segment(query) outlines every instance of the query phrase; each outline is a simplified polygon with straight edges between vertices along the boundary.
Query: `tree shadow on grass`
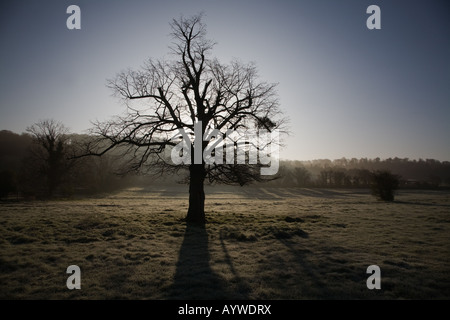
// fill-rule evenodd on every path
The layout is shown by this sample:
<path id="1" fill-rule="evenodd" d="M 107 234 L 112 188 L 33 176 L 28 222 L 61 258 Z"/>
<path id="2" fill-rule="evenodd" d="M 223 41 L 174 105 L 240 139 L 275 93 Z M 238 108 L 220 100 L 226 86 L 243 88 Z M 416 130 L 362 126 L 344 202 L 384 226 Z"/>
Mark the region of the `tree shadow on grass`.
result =
<path id="1" fill-rule="evenodd" d="M 249 286 L 240 275 L 238 271 L 236 269 L 233 262 L 226 245 L 224 241 L 224 238 L 222 230 L 220 232 L 220 241 L 223 252 L 225 257 L 225 261 L 228 265 L 230 270 L 234 277 L 233 281 L 236 285 L 236 290 L 235 295 L 239 297 L 236 298 L 243 299 L 249 299 L 249 293 L 251 292 L 251 288 Z"/>
<path id="2" fill-rule="evenodd" d="M 450 205 L 448 204 L 431 203 L 427 203 L 414 201 L 407 201 L 395 200 L 392 202 L 397 204 L 414 205 L 420 206 L 435 207 L 445 207 L 450 208 Z"/>
<path id="3" fill-rule="evenodd" d="M 332 244 L 324 248 L 324 251 L 316 252 L 306 249 L 307 245 L 299 248 L 297 245 L 289 240 L 282 239 L 278 239 L 288 250 L 294 259 L 292 260 L 296 265 L 297 275 L 298 279 L 296 288 L 302 299 L 315 299 L 338 300 L 347 299 L 382 298 L 382 291 L 374 295 L 367 295 L 367 290 L 365 286 L 366 275 L 365 270 L 359 270 L 346 258 L 345 254 L 351 251 L 343 247 L 336 246 Z M 282 269 L 283 265 L 279 265 L 278 268 Z"/>
<path id="4" fill-rule="evenodd" d="M 333 280 L 334 285 L 330 285 L 327 273 L 331 272 L 341 280 L 341 276 L 346 281 L 352 274 L 355 271 L 344 267 L 347 261 L 343 261 L 343 265 L 339 264 L 335 266 L 341 268 L 338 270 L 332 266 L 335 264 L 330 262 L 331 257 L 325 257 L 321 260 L 313 259 L 317 254 L 308 249 L 306 244 L 300 248 L 293 242 L 289 239 L 276 239 L 286 247 L 293 258 L 289 263 L 294 263 L 296 272 L 293 277 L 297 279 L 295 288 L 290 288 L 300 296 L 290 298 L 313 299 L 346 299 L 351 297 L 345 292 L 345 288 L 336 287 L 337 280 Z M 280 263 L 275 267 L 281 270 L 289 268 L 285 263 Z M 331 256 L 333 250 L 338 250 L 338 247 L 332 247 L 329 255 Z M 343 273 L 339 276 L 337 273 Z"/>
<path id="5" fill-rule="evenodd" d="M 218 275 L 214 273 L 210 266 L 210 258 L 208 246 L 208 236 L 205 227 L 192 224 L 187 224 L 184 239 L 180 249 L 178 261 L 176 266 L 176 270 L 173 283 L 171 287 L 168 291 L 167 299 L 181 299 L 185 300 L 192 299 L 226 299 L 230 296 L 225 283 Z"/>
<path id="6" fill-rule="evenodd" d="M 248 187 L 239 189 L 239 193 L 243 194 L 248 198 L 252 199 L 271 200 L 283 199 L 295 197 L 305 197 L 324 198 L 333 199 L 348 198 L 352 197 L 356 194 L 368 194 L 367 189 L 354 189 L 338 188 L 334 189 L 326 188 L 297 188 L 269 187 L 265 188 L 261 187 Z"/>

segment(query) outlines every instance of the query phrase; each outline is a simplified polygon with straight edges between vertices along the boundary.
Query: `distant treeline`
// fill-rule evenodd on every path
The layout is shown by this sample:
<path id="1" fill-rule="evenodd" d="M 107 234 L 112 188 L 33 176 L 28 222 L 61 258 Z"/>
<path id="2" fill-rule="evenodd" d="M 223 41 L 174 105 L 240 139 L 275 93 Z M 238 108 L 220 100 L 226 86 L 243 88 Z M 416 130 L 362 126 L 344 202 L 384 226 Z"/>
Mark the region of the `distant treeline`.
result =
<path id="1" fill-rule="evenodd" d="M 370 159 L 364 158 L 358 159 L 354 158 L 350 159 L 342 158 L 331 161 L 327 159 L 307 161 L 282 161 L 280 167 L 279 176 L 280 178 L 269 183 L 276 186 L 319 187 L 360 187 L 364 188 L 369 187 L 372 182 L 371 177 L 371 173 L 377 171 L 388 171 L 398 176 L 400 180 L 400 188 L 429 188 L 450 187 L 450 161 L 445 161 L 441 162 L 433 159 L 427 159 L 411 160 L 407 158 L 399 158 L 395 157 L 382 160 L 380 158 Z"/>
<path id="2" fill-rule="evenodd" d="M 43 141 L 31 133 L 18 134 L 5 130 L 0 132 L 0 198 L 10 197 L 35 198 L 56 196 L 89 195 L 96 193 L 109 192 L 127 187 L 157 184 L 174 184 L 184 180 L 183 171 L 177 176 L 162 176 L 158 178 L 130 173 L 126 174 L 118 174 L 124 161 L 129 161 L 119 154 L 108 153 L 101 157 L 85 157 L 77 159 L 70 159 L 71 149 L 76 141 L 93 138 L 87 135 L 67 134 L 60 136 L 52 142 L 47 136 Z M 267 183 L 271 186 L 298 187 L 368 188 L 371 183 L 371 171 L 386 170 L 400 177 L 400 188 L 438 188 L 450 186 L 450 161 L 441 162 L 433 159 L 413 160 L 397 158 L 382 159 L 349 159 L 344 158 L 335 160 L 291 161 L 281 161 L 277 179 Z"/>
<path id="3" fill-rule="evenodd" d="M 45 148 L 37 141 L 36 137 L 28 133 L 18 134 L 8 131 L 0 131 L 0 198 L 8 197 L 35 198 L 46 198 L 54 196 L 63 197 L 76 194 L 83 195 L 112 191 L 129 186 L 134 182 L 132 176 L 117 175 L 121 161 L 115 154 L 108 154 L 101 157 L 86 157 L 78 159 L 70 159 L 72 142 L 87 138 L 83 135 L 67 134 L 62 141 L 60 137 L 54 141 L 49 138 Z M 47 152 L 46 148 L 52 151 Z"/>

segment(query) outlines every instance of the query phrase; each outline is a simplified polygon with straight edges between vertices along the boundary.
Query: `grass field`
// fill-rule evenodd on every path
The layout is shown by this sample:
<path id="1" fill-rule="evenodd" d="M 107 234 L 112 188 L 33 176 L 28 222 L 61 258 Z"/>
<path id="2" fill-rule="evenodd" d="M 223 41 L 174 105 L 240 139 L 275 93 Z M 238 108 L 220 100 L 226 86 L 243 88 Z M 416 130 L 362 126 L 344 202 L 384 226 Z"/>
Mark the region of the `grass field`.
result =
<path id="1" fill-rule="evenodd" d="M 10 202 L 0 204 L 0 299 L 450 299 L 450 193 L 437 191 L 400 191 L 393 203 L 378 202 L 364 190 L 347 190 L 208 187 L 206 205 L 208 221 L 206 228 L 187 226 L 182 220 L 187 210 L 187 186 L 174 188 L 132 189 L 109 196 L 77 200 Z M 366 285 L 368 265 L 378 265 L 381 269 L 381 290 L 369 290 Z M 68 290 L 66 268 L 74 264 L 81 268 L 81 290 Z"/>

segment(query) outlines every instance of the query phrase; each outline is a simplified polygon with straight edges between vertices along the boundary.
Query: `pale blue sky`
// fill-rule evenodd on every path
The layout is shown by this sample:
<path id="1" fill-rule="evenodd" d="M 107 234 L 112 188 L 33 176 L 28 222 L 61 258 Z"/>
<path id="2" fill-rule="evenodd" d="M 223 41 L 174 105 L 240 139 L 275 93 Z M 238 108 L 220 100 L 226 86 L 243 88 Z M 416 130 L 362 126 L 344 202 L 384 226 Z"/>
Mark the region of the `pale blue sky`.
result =
<path id="1" fill-rule="evenodd" d="M 250 1 L 195 1 L 80 1 L 19 1 L 2 1 L 0 5 L 0 128 L 20 133 L 39 119 L 53 118 L 62 122 L 74 132 L 84 133 L 95 119 L 105 120 L 124 111 L 124 107 L 105 86 L 106 80 L 127 67 L 138 68 L 148 57 L 161 58 L 168 55 L 170 20 L 182 14 L 188 16 L 204 10 L 209 37 L 218 42 L 213 54 L 224 62 L 234 58 L 256 62 L 262 79 L 277 83 L 282 108 L 290 119 L 292 135 L 286 140 L 287 146 L 282 151 L 282 158 L 305 160 L 321 158 L 382 157 L 434 158 L 440 160 L 450 160 L 450 5 L 445 1 L 370 1 L 360 0 Z M 373 3 L 381 7 L 381 30 L 367 30 L 366 25 L 366 8 Z M 66 25 L 66 9 L 71 3 L 81 7 L 81 30 L 67 30 Z"/>

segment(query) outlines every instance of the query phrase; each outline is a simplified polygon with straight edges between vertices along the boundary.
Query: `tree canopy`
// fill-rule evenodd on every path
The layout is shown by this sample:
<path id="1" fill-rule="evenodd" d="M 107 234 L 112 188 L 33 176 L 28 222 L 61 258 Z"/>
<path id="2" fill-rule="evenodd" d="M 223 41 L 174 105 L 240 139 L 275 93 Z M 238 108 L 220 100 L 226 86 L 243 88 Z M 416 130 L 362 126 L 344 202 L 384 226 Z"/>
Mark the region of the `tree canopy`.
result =
<path id="1" fill-rule="evenodd" d="M 193 220 L 204 221 L 204 199 L 203 184 L 205 180 L 212 182 L 244 185 L 254 181 L 264 180 L 261 174 L 262 163 L 242 163 L 236 159 L 231 163 L 207 162 L 203 158 L 200 163 L 194 163 L 194 154 L 203 155 L 209 142 L 203 140 L 215 130 L 215 146 L 225 139 L 226 132 L 232 130 L 247 133 L 272 132 L 283 129 L 285 124 L 280 108 L 275 84 L 259 80 L 256 65 L 233 60 L 227 65 L 212 56 L 214 42 L 206 38 L 206 27 L 200 14 L 189 18 L 181 17 L 171 22 L 171 36 L 173 40 L 170 50 L 173 60 L 147 60 L 140 70 L 128 70 L 118 73 L 116 77 L 108 81 L 108 85 L 126 104 L 126 114 L 106 122 L 97 122 L 92 133 L 100 138 L 87 144 L 84 155 L 102 155 L 113 149 L 121 148 L 124 154 L 134 155 L 133 160 L 129 162 L 128 170 L 140 170 L 150 167 L 158 172 L 172 172 L 184 168 L 189 169 L 190 199 L 190 211 Z M 182 165 L 173 163 L 167 152 L 178 144 L 181 131 L 188 132 L 185 136 L 192 137 L 187 142 L 191 152 L 191 161 Z M 234 148 L 225 150 L 229 156 L 236 153 L 238 143 L 234 140 Z M 271 149 L 263 151 L 269 154 Z M 260 145 L 258 151 L 263 149 Z"/>

